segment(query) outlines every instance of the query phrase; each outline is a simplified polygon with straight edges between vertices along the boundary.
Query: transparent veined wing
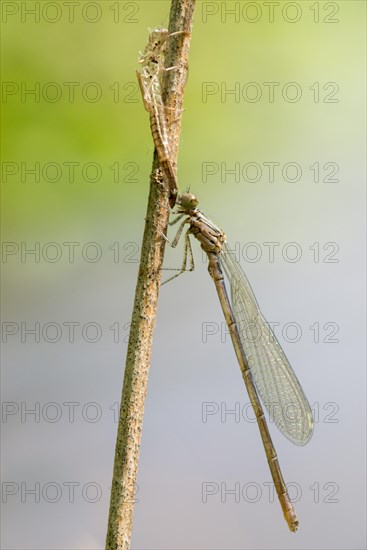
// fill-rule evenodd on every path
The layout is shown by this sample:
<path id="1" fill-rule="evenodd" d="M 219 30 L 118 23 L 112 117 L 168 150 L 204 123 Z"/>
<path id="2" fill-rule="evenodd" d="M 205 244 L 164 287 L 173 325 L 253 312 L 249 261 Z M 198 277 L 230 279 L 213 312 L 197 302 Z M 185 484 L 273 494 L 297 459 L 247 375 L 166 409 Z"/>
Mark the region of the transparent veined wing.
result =
<path id="1" fill-rule="evenodd" d="M 271 418 L 283 434 L 296 445 L 304 445 L 310 440 L 313 430 L 313 418 L 310 406 L 297 378 L 279 343 L 266 320 L 261 312 L 247 277 L 226 242 L 220 255 L 220 261 L 230 284 L 232 309 L 240 335 L 241 343 L 259 395 Z"/>

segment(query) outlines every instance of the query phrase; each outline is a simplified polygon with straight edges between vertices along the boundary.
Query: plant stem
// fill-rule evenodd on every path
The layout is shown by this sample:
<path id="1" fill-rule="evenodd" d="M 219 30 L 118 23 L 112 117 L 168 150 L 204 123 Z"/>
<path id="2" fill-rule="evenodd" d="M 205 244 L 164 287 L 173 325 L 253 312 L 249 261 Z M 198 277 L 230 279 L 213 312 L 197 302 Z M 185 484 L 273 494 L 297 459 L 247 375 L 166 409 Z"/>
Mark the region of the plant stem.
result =
<path id="1" fill-rule="evenodd" d="M 166 242 L 161 233 L 166 234 L 169 212 L 167 191 L 162 181 L 158 158 L 155 152 L 150 180 L 150 189 L 137 285 L 135 295 L 127 353 L 116 445 L 106 545 L 106 550 L 128 550 L 130 546 L 135 493 L 140 445 L 153 335 L 157 311 L 161 272 Z M 187 77 L 188 57 L 195 0 L 172 0 L 171 6 L 169 32 L 190 31 L 173 37 L 168 40 L 166 55 L 166 67 L 178 67 L 177 70 L 167 71 L 163 85 L 164 98 L 168 115 L 168 130 L 171 146 L 171 162 L 175 168 L 177 162 L 184 89 Z"/>

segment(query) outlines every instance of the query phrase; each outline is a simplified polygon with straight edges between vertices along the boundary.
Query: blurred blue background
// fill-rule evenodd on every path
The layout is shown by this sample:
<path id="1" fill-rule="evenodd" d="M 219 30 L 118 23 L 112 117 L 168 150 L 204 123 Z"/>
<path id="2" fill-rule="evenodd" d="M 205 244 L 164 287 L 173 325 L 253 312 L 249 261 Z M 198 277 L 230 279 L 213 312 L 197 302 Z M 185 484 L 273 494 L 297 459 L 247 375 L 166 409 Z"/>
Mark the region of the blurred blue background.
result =
<path id="1" fill-rule="evenodd" d="M 249 278 L 260 303 L 305 390 L 315 414 L 315 436 L 305 448 L 296 448 L 270 426 L 282 468 L 301 523 L 297 535 L 288 532 L 277 501 L 273 501 L 268 468 L 240 373 L 202 252 L 194 241 L 196 267 L 161 290 L 146 405 L 132 543 L 134 549 L 334 549 L 365 548 L 365 377 L 364 354 L 365 329 L 364 260 L 365 226 L 364 154 L 365 150 L 365 3 L 356 1 L 321 2 L 201 2 L 197 4 L 193 30 L 178 169 L 179 184 L 198 195 L 202 210 L 223 228 Z M 107 0 L 99 2 L 2 2 L 3 134 L 2 160 L 3 230 L 2 463 L 2 547 L 8 549 L 99 549 L 104 547 L 117 424 L 130 317 L 137 274 L 153 150 L 148 121 L 135 79 L 138 51 L 145 47 L 149 28 L 168 25 L 169 1 L 124 2 Z M 179 267 L 183 257 L 181 248 L 166 251 L 165 267 Z"/>

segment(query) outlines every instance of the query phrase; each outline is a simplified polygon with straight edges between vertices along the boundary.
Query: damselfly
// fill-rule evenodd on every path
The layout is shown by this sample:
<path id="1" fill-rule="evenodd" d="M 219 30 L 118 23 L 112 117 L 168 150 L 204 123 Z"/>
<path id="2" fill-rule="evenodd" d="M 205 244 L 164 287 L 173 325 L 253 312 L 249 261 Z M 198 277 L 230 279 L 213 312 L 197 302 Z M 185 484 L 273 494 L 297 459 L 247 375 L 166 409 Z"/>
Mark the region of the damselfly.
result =
<path id="1" fill-rule="evenodd" d="M 157 28 L 150 32 L 147 45 L 144 51 L 140 56 L 138 61 L 141 65 L 141 69 L 137 71 L 137 75 L 143 99 L 145 109 L 148 111 L 149 115 L 151 131 L 158 157 L 170 190 L 170 204 L 171 208 L 175 205 L 177 194 L 177 182 L 176 175 L 171 162 L 171 155 L 166 120 L 166 108 L 163 102 L 162 95 L 162 86 L 161 84 L 163 71 L 172 70 L 177 67 L 164 68 L 164 59 L 166 47 L 168 38 L 174 35 L 183 33 L 183 30 L 176 33 L 169 33 L 167 29 Z"/>
<path id="2" fill-rule="evenodd" d="M 213 223 L 197 208 L 198 202 L 196 196 L 190 193 L 185 193 L 177 198 L 178 216 L 173 223 L 185 217 L 180 226 L 172 245 L 176 246 L 186 224 L 189 225 L 185 238 L 185 246 L 184 261 L 180 272 L 169 279 L 173 279 L 186 270 L 188 254 L 193 268 L 193 258 L 190 240 L 190 234 L 198 239 L 208 258 L 209 264 L 208 268 L 215 285 L 242 374 L 256 417 L 274 484 L 288 525 L 291 531 L 296 531 L 298 527 L 298 520 L 287 491 L 259 397 L 268 411 L 271 418 L 283 434 L 295 444 L 304 446 L 312 436 L 313 428 L 313 417 L 309 403 L 280 345 L 261 312 L 246 275 L 227 244 L 226 237 L 222 230 Z M 224 273 L 230 284 L 230 299 L 227 293 L 224 278 Z"/>

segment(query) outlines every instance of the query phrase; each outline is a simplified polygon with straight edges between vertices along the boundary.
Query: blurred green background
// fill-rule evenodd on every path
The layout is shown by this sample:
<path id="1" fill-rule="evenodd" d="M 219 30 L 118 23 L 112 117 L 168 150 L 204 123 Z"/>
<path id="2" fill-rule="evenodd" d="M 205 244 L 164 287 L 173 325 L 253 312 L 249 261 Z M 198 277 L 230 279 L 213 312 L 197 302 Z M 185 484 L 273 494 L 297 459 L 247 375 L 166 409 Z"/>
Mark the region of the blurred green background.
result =
<path id="1" fill-rule="evenodd" d="M 315 438 L 302 450 L 273 434 L 286 480 L 292 482 L 301 528 L 296 536 L 288 534 L 277 503 L 270 502 L 267 484 L 270 479 L 255 425 L 232 415 L 202 421 L 202 406 L 207 401 L 227 410 L 248 402 L 202 253 L 193 242 L 197 269 L 162 288 L 146 407 L 133 540 L 133 548 L 364 548 L 364 429 L 361 418 L 365 398 L 363 353 L 364 305 L 365 3 L 360 1 L 302 2 L 198 2 L 193 29 L 178 168 L 179 185 L 197 194 L 203 211 L 223 228 L 237 252 L 267 317 L 277 325 L 275 330 L 313 406 L 316 418 Z M 147 114 L 143 108 L 135 76 L 138 52 L 145 47 L 149 28 L 168 25 L 169 1 L 103 1 L 97 2 L 2 2 L 2 82 L 3 387 L 3 480 L 3 548 L 103 548 L 105 535 L 116 431 L 114 413 L 120 398 L 127 338 L 139 258 L 153 151 Z M 252 483 L 262 490 L 258 499 L 215 495 L 203 504 L 203 482 L 232 487 Z M 181 249 L 166 252 L 166 267 L 181 265 Z M 287 322 L 301 329 L 299 340 L 283 335 Z M 88 402 L 102 415 L 94 421 L 87 418 Z M 52 403 L 56 421 L 48 418 L 46 403 Z M 291 261 L 285 251 L 301 253 L 298 261 Z M 88 482 L 93 484 L 89 499 L 82 490 Z M 269 243 L 276 243 L 274 261 L 269 256 Z M 71 403 L 77 403 L 73 422 L 68 413 Z M 73 501 L 67 488 L 77 482 Z M 275 163 L 274 178 L 269 178 L 269 163 Z M 33 486 L 40 499 L 25 492 Z M 52 481 L 49 497 L 41 492 Z"/>

